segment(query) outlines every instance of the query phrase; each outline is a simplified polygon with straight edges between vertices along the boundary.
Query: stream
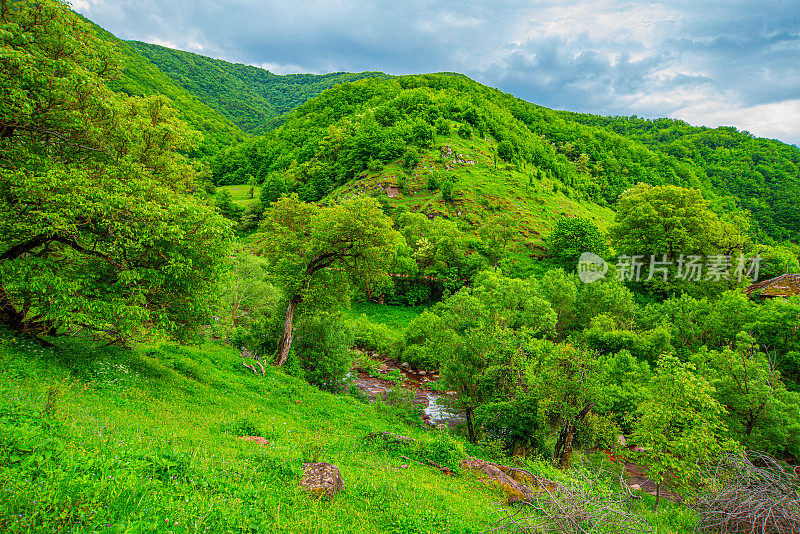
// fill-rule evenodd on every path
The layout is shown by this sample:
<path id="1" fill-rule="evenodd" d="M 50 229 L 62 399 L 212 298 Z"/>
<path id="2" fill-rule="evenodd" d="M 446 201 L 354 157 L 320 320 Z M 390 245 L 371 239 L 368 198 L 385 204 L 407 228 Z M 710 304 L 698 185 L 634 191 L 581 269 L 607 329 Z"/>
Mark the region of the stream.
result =
<path id="1" fill-rule="evenodd" d="M 383 398 L 390 389 L 397 387 L 408 389 L 414 392 L 414 403 L 420 406 L 422 413 L 422 419 L 427 423 L 438 428 L 444 428 L 451 427 L 464 422 L 464 415 L 456 413 L 451 413 L 447 408 L 447 399 L 455 392 L 444 392 L 431 390 L 426 384 L 439 380 L 439 372 L 418 370 L 386 358 L 381 357 L 371 352 L 371 357 L 380 364 L 377 370 L 378 378 L 353 367 L 348 375 L 354 385 L 372 401 L 378 398 Z M 398 376 L 394 371 L 399 372 L 403 379 L 397 383 L 382 376 L 391 374 Z"/>

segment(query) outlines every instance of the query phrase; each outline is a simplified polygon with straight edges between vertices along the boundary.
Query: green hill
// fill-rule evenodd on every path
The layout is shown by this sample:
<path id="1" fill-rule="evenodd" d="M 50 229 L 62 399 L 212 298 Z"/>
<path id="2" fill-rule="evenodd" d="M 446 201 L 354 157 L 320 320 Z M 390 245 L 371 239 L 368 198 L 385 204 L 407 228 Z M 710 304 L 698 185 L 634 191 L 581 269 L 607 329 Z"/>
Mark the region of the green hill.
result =
<path id="1" fill-rule="evenodd" d="M 96 35 L 114 51 L 122 70 L 118 79 L 111 81 L 108 85 L 115 91 L 135 96 L 164 95 L 169 99 L 173 107 L 178 110 L 180 117 L 190 126 L 202 134 L 202 138 L 191 156 L 210 156 L 224 148 L 240 143 L 246 138 L 246 134 L 237 125 L 179 85 L 130 45 L 98 26 L 90 23 Z"/>
<path id="2" fill-rule="evenodd" d="M 245 131 L 265 130 L 272 120 L 290 111 L 333 85 L 350 82 L 369 77 L 389 77 L 385 74 L 374 72 L 352 73 L 339 72 L 322 75 L 307 74 L 277 75 L 261 68 L 214 59 L 200 55 L 137 41 L 130 41 L 126 43 L 194 96 L 229 119 Z"/>
<path id="3" fill-rule="evenodd" d="M 771 139 L 757 138 L 747 132 L 741 132 L 731 127 L 708 128 L 692 126 L 683 121 L 666 119 L 649 120 L 636 117 L 604 117 L 593 115 L 562 112 L 563 116 L 584 124 L 601 127 L 642 143 L 649 148 L 683 163 L 699 167 L 708 178 L 713 189 L 721 193 L 728 192 L 739 200 L 741 207 L 752 212 L 762 231 L 779 239 L 800 240 L 800 150 L 795 146 Z"/>
<path id="4" fill-rule="evenodd" d="M 122 67 L 121 76 L 109 84 L 115 91 L 138 96 L 165 95 L 180 113 L 181 118 L 204 136 L 192 156 L 208 156 L 241 142 L 251 133 L 265 131 L 278 125 L 286 114 L 331 86 L 370 77 L 389 77 L 384 74 L 375 72 L 349 73 L 275 75 L 264 69 L 223 61 L 147 43 L 121 40 L 93 23 L 94 32 L 114 50 Z"/>
<path id="5" fill-rule="evenodd" d="M 708 130 L 696 129 L 672 139 L 656 137 L 649 139 L 610 127 L 606 120 L 556 111 L 529 103 L 458 75 L 436 74 L 384 79 L 370 79 L 331 88 L 294 111 L 279 129 L 220 154 L 212 165 L 217 184 L 242 183 L 249 174 L 263 180 L 278 172 L 287 190 L 295 190 L 306 200 L 317 200 L 341 188 L 373 191 L 391 186 L 404 190 L 404 197 L 415 197 L 414 207 L 452 216 L 463 202 L 475 214 L 474 203 L 495 203 L 497 210 L 521 213 L 520 222 L 534 229 L 555 216 L 580 212 L 591 214 L 601 222 L 611 216 L 601 214 L 601 206 L 612 207 L 622 192 L 639 182 L 660 185 L 670 184 L 700 189 L 720 212 L 750 209 L 755 223 L 753 233 L 760 239 L 800 239 L 800 173 L 798 148 L 774 141 L 761 140 L 729 129 Z M 425 192 L 431 173 L 435 182 L 455 184 L 453 200 L 442 203 L 436 196 L 437 186 Z M 464 157 L 444 155 L 450 149 Z M 422 157 L 417 165 L 415 152 Z"/>

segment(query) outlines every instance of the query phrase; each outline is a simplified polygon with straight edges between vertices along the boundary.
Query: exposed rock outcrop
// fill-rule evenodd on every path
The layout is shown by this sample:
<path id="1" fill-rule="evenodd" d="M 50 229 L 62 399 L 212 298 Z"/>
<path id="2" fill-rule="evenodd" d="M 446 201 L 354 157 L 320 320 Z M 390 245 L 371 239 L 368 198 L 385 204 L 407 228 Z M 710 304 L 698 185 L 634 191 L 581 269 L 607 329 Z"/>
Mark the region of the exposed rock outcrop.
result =
<path id="1" fill-rule="evenodd" d="M 337 493 L 344 488 L 344 482 L 337 467 L 328 463 L 321 462 L 317 463 L 306 463 L 302 465 L 305 473 L 300 482 L 300 486 L 310 491 L 313 496 L 318 498 L 323 497 L 331 498 Z"/>

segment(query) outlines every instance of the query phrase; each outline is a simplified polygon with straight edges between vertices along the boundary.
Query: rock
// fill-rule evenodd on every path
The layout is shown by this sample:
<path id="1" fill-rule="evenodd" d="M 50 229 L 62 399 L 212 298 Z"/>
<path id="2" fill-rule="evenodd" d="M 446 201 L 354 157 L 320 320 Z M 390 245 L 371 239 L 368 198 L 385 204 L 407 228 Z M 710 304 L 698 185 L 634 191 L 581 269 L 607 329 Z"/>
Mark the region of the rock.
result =
<path id="1" fill-rule="evenodd" d="M 515 502 L 532 502 L 534 498 L 533 492 L 526 486 L 519 483 L 504 473 L 495 465 L 479 460 L 463 460 L 461 463 L 462 468 L 473 470 L 485 475 L 490 481 L 499 485 L 505 493 L 509 504 Z"/>
<path id="2" fill-rule="evenodd" d="M 262 437 L 258 436 L 242 436 L 238 438 L 239 440 L 255 442 L 256 443 L 263 446 L 269 445 L 269 441 Z"/>
<path id="3" fill-rule="evenodd" d="M 332 464 L 322 462 L 318 463 L 306 463 L 302 465 L 305 473 L 299 484 L 310 492 L 315 497 L 326 497 L 330 499 L 337 493 L 344 488 L 344 483 L 338 468 Z"/>
<path id="4" fill-rule="evenodd" d="M 426 376 L 427 374 L 427 372 L 423 370 L 421 370 L 417 373 L 421 376 Z"/>
<path id="5" fill-rule="evenodd" d="M 617 441 L 619 445 L 623 447 L 627 446 L 627 442 L 625 436 L 621 434 L 620 433 L 617 437 Z"/>
<path id="6" fill-rule="evenodd" d="M 408 370 L 410 368 L 410 364 L 407 362 L 403 362 L 402 364 L 401 362 L 400 368 L 404 370 Z"/>

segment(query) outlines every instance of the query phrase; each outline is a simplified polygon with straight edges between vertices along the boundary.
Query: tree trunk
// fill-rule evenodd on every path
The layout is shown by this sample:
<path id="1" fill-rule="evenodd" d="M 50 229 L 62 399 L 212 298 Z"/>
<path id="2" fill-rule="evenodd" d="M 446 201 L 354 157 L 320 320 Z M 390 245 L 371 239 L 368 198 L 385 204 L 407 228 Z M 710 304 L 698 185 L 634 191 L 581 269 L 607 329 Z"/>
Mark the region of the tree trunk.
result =
<path id="1" fill-rule="evenodd" d="M 476 440 L 475 435 L 472 415 L 473 411 L 473 408 L 468 408 L 465 410 L 469 441 L 474 444 Z"/>
<path id="2" fill-rule="evenodd" d="M 573 449 L 572 445 L 576 429 L 576 425 L 571 423 L 565 425 L 561 432 L 557 441 L 555 452 L 557 456 L 557 464 L 560 469 L 567 470 L 570 468 Z"/>
<path id="3" fill-rule="evenodd" d="M 654 512 L 657 512 L 659 504 L 660 498 L 660 488 L 661 484 L 657 482 L 656 487 L 656 499 L 654 508 Z"/>
<path id="4" fill-rule="evenodd" d="M 293 316 L 298 305 L 302 300 L 302 296 L 296 295 L 290 300 L 286 310 L 283 331 L 281 336 L 275 361 L 275 365 L 279 367 L 283 366 L 287 361 L 292 341 L 293 331 Z"/>
<path id="5" fill-rule="evenodd" d="M 573 449 L 573 440 L 578 426 L 586 417 L 593 407 L 595 403 L 590 403 L 577 414 L 574 420 L 565 422 L 558 436 L 554 452 L 554 458 L 558 467 L 567 470 L 570 468 Z"/>

